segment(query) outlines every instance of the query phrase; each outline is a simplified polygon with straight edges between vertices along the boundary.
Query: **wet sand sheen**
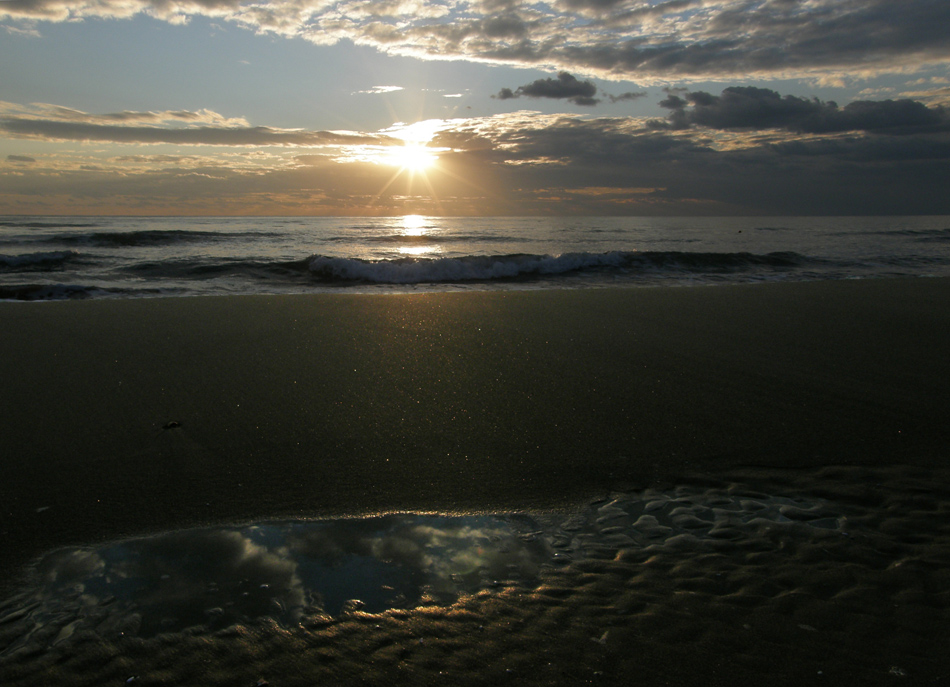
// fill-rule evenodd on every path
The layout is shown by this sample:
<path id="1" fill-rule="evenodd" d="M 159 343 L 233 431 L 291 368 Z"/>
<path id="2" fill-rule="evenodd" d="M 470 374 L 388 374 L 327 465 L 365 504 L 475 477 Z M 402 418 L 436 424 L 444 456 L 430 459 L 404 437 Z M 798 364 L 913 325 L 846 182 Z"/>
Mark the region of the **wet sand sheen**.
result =
<path id="1" fill-rule="evenodd" d="M 59 550 L 40 561 L 34 586 L 0 605 L 0 674 L 8 685 L 144 684 L 434 684 L 449 680 L 463 684 L 576 684 L 731 684 L 761 681 L 771 684 L 882 684 L 899 677 L 911 684 L 937 684 L 949 668 L 943 650 L 950 626 L 950 541 L 947 475 L 898 466 L 874 469 L 837 467 L 800 472 L 791 481 L 785 471 L 759 471 L 755 484 L 788 494 L 776 496 L 724 480 L 613 494 L 573 513 L 504 518 L 411 516 L 184 531 L 100 547 Z M 356 556 L 374 560 L 352 566 Z"/>
<path id="2" fill-rule="evenodd" d="M 237 629 L 213 651 L 202 637 L 181 636 L 164 644 L 95 645 L 112 661 L 111 677 L 149 664 L 154 685 L 174 679 L 217 685 L 266 677 L 276 685 L 307 679 L 436 681 L 440 669 L 471 685 L 490 681 L 495 673 L 530 685 L 574 679 L 700 684 L 765 674 L 783 662 L 772 684 L 792 684 L 835 661 L 823 623 L 847 606 L 830 645 L 844 646 L 840 661 L 870 660 L 864 679 L 894 679 L 881 647 L 892 646 L 932 679 L 946 666 L 942 655 L 927 661 L 923 650 L 949 635 L 940 569 L 945 568 L 946 422 L 950 385 L 950 283 L 940 279 L 693 288 L 363 296 L 247 297 L 2 305 L 2 411 L 8 457 L 0 467 L 5 587 L 10 588 L 25 563 L 46 550 L 193 526 L 401 511 L 463 513 L 570 511 L 611 490 L 654 488 L 673 494 L 677 485 L 726 485 L 770 496 L 829 497 L 855 517 L 889 522 L 875 552 L 780 539 L 758 551 L 651 557 L 615 545 L 610 556 L 554 570 L 537 591 L 517 588 L 476 594 L 454 606 L 318 622 L 319 630 Z M 822 554 L 853 566 L 852 578 L 829 582 Z M 204 657 L 223 646 L 230 657 L 201 673 Z M 50 684 L 71 684 L 62 670 Z M 745 645 L 737 628 L 756 633 Z M 171 664 L 195 675 L 174 676 Z M 240 664 L 263 672 L 244 676 Z M 473 646 L 472 631 L 487 637 Z"/>

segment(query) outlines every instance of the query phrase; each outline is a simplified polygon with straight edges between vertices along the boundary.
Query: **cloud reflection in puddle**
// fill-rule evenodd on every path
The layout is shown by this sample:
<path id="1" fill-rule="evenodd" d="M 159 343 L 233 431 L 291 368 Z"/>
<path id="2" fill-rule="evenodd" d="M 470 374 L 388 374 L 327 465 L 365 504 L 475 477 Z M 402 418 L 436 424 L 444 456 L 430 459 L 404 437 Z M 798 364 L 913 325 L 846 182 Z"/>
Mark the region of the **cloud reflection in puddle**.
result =
<path id="1" fill-rule="evenodd" d="M 827 541 L 853 541 L 849 519 L 824 499 L 773 496 L 739 487 L 700 489 L 683 486 L 667 491 L 620 492 L 576 512 L 563 514 L 452 516 L 403 514 L 338 520 L 273 522 L 247 526 L 180 531 L 111 543 L 97 548 L 71 548 L 51 552 L 38 561 L 22 592 L 0 604 L 0 663 L 60 645 L 64 649 L 85 638 L 97 641 L 128 637 L 149 638 L 165 633 L 211 633 L 238 625 L 273 622 L 285 628 L 326 622 L 354 611 L 373 613 L 435 605 L 450 606 L 464 596 L 495 588 L 533 589 L 575 565 L 609 560 L 644 561 L 656 556 L 679 560 L 707 553 L 742 560 L 751 547 L 773 550 L 778 539 L 812 547 Z"/>
<path id="2" fill-rule="evenodd" d="M 278 522 L 242 527 L 182 531 L 112 543 L 96 549 L 78 548 L 58 550 L 47 555 L 36 565 L 37 583 L 25 605 L 30 608 L 32 635 L 47 625 L 60 628 L 57 636 L 47 638 L 54 645 L 85 629 L 102 636 L 129 634 L 145 637 L 197 627 L 212 630 L 270 617 L 288 627 L 307 615 L 322 614 L 333 616 L 355 610 L 377 613 L 390 609 L 452 604 L 461 596 L 494 586 L 535 585 L 541 565 L 550 559 L 550 551 L 528 517 L 391 515 L 385 517 L 315 522 Z"/>

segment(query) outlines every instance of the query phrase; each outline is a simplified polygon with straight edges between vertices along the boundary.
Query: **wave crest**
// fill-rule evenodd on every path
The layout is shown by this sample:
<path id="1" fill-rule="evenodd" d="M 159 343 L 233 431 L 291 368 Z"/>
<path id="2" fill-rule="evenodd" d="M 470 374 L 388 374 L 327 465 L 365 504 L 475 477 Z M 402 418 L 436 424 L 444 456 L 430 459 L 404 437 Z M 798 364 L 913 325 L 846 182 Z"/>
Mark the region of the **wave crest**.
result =
<path id="1" fill-rule="evenodd" d="M 308 261 L 309 270 L 315 278 L 326 281 L 398 284 L 485 281 L 562 275 L 567 273 L 606 270 L 639 271 L 657 276 L 658 272 L 731 273 L 750 269 L 773 268 L 778 269 L 799 267 L 807 261 L 805 257 L 791 252 L 764 254 L 737 253 L 640 252 L 615 251 L 598 254 L 586 253 L 568 253 L 556 256 L 523 254 L 470 256 L 454 258 L 434 258 L 416 257 L 391 260 L 371 260 L 314 255 Z"/>

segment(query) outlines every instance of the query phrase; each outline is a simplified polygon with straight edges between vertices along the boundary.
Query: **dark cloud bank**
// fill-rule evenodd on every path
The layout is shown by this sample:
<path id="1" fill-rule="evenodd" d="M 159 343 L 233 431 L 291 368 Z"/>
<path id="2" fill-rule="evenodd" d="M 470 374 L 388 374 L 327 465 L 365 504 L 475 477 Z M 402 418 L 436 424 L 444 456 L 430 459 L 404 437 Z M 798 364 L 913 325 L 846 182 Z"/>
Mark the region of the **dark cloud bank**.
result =
<path id="1" fill-rule="evenodd" d="M 842 107 L 831 101 L 827 102 L 788 95 L 783 96 L 772 90 L 754 87 L 729 87 L 718 96 L 702 91 L 688 92 L 682 97 L 672 94 L 659 104 L 672 112 L 666 121 L 651 123 L 656 128 L 682 129 L 692 126 L 726 130 L 731 129 L 781 129 L 801 133 L 820 134 L 853 131 L 861 131 L 892 134 L 937 133 L 950 131 L 950 114 L 942 107 L 930 108 L 920 102 L 912 100 L 856 101 Z"/>
<path id="2" fill-rule="evenodd" d="M 502 100 L 521 97 L 565 99 L 578 105 L 591 106 L 598 104 L 600 100 L 594 97 L 597 93 L 597 87 L 590 81 L 581 81 L 567 72 L 560 72 L 556 79 L 539 79 L 529 84 L 519 87 L 513 91 L 508 88 L 503 88 L 495 97 Z"/>
<path id="3" fill-rule="evenodd" d="M 539 129 L 500 132 L 489 142 L 465 141 L 463 148 L 493 160 L 511 188 L 564 189 L 581 186 L 632 189 L 625 208 L 617 202 L 612 207 L 619 212 L 663 212 L 667 204 L 678 212 L 841 215 L 886 214 L 950 214 L 950 111 L 911 100 L 857 101 L 840 108 L 836 103 L 791 96 L 760 88 L 732 87 L 716 95 L 701 91 L 670 94 L 661 104 L 671 112 L 666 119 L 650 121 L 638 128 L 627 118 L 578 119 L 565 117 Z M 655 190 L 644 196 L 643 188 Z"/>
<path id="4" fill-rule="evenodd" d="M 535 98 L 563 99 L 580 106 L 594 106 L 602 102 L 602 98 L 597 98 L 597 87 L 590 81 L 581 81 L 569 73 L 561 71 L 556 78 L 539 79 L 516 89 L 503 88 L 493 97 L 502 100 L 524 97 Z M 646 93 L 634 92 L 628 92 L 619 95 L 601 94 L 613 103 L 637 99 L 646 95 Z"/>
<path id="5" fill-rule="evenodd" d="M 587 16 L 591 27 L 610 34 L 591 32 L 586 40 L 562 42 L 526 39 L 515 45 L 492 47 L 483 56 L 505 61 L 526 64 L 558 64 L 563 68 L 643 79 L 755 77 L 762 78 L 800 78 L 820 72 L 832 74 L 865 72 L 870 75 L 916 69 L 925 64 L 945 62 L 950 55 L 946 26 L 950 26 L 950 4 L 941 0 L 817 0 L 807 4 L 791 0 L 703 3 L 698 0 L 673 0 L 648 7 L 624 9 L 621 0 L 563 0 L 564 5 Z M 640 34 L 642 23 L 663 17 L 674 19 L 667 26 L 687 25 L 689 30 L 655 28 L 657 35 Z M 706 6 L 703 13 L 689 14 Z"/>
<path id="6" fill-rule="evenodd" d="M 873 76 L 885 73 L 907 73 L 950 60 L 947 28 L 950 24 L 950 4 L 944 0 L 673 0 L 648 4 L 610 0 L 551 0 L 529 4 L 507 0 L 463 0 L 443 6 L 450 14 L 420 12 L 412 3 L 345 1 L 331 3 L 263 2 L 249 4 L 233 0 L 204 0 L 188 3 L 170 3 L 165 0 L 111 0 L 107 2 L 71 2 L 67 0 L 8 0 L 0 3 L 0 18 L 24 22 L 125 18 L 141 13 L 176 23 L 201 15 L 242 26 L 262 34 L 305 37 L 319 42 L 349 40 L 390 53 L 422 55 L 437 59 L 465 59 L 530 67 L 555 67 L 562 70 L 647 81 L 741 78 L 810 78 L 848 75 Z M 594 98 L 581 93 L 571 97 Z"/>

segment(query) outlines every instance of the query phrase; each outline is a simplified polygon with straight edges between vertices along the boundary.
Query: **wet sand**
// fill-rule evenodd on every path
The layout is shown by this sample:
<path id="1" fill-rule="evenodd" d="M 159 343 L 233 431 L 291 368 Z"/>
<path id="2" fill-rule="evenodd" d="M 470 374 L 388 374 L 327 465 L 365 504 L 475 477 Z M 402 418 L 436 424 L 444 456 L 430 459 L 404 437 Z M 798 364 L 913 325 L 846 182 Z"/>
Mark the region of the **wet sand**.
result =
<path id="1" fill-rule="evenodd" d="M 437 682 L 547 684 L 595 680 L 608 684 L 729 684 L 758 678 L 768 684 L 808 684 L 834 674 L 836 684 L 925 684 L 950 677 L 950 665 L 940 648 L 949 636 L 947 470 L 950 398 L 950 280 L 918 279 L 614 290 L 393 295 L 321 295 L 0 304 L 0 409 L 5 457 L 0 465 L 2 589 L 16 591 L 26 565 L 46 551 L 177 529 L 272 519 L 350 517 L 392 512 L 482 513 L 521 512 L 568 519 L 619 499 L 618 530 L 582 529 L 598 545 L 542 572 L 541 587 L 484 590 L 453 605 L 331 619 L 314 616 L 303 628 L 236 628 L 229 634 L 99 640 L 93 649 L 0 661 L 13 684 L 97 684 L 142 673 L 141 684 L 311 684 L 307 681 L 433 683 Z M 714 501 L 725 493 L 756 499 L 821 499 L 835 527 L 749 523 L 723 537 L 674 530 L 693 520 L 715 522 Z M 641 537 L 647 488 L 670 499 L 685 488 L 693 501 L 666 511 L 655 542 Z M 108 658 L 105 674 L 92 671 L 93 656 Z"/>

